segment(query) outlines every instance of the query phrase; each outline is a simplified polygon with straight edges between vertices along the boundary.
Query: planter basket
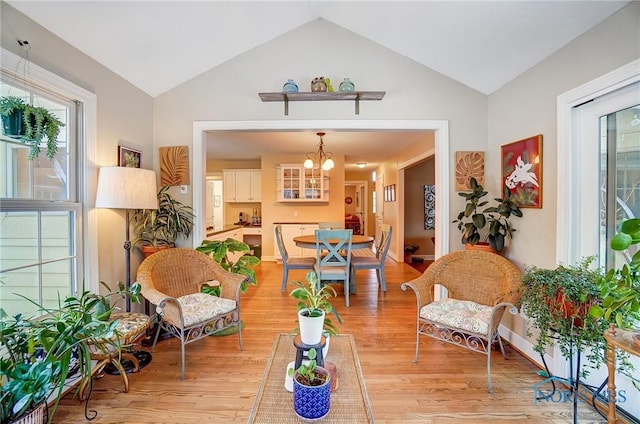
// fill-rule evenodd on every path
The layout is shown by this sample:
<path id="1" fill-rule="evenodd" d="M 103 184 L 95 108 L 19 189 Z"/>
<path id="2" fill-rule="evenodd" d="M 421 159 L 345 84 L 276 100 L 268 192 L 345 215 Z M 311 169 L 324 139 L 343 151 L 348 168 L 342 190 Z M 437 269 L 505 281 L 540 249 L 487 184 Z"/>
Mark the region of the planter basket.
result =
<path id="1" fill-rule="evenodd" d="M 43 402 L 31 410 L 25 415 L 13 421 L 10 421 L 10 424 L 44 424 L 47 422 L 46 411 L 46 406 L 44 402 Z"/>

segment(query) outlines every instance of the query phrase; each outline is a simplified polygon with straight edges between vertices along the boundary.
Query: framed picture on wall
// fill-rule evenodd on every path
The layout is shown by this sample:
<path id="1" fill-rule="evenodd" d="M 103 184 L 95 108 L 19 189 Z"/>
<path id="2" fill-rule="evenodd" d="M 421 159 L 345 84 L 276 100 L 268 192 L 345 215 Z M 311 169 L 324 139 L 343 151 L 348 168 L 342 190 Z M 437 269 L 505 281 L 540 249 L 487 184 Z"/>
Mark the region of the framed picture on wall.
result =
<path id="1" fill-rule="evenodd" d="M 118 145 L 118 166 L 125 167 L 141 168 L 141 151 L 136 150 L 131 148 Z"/>
<path id="2" fill-rule="evenodd" d="M 424 230 L 435 230 L 435 185 L 424 185 Z"/>
<path id="3" fill-rule="evenodd" d="M 531 137 L 510 143 L 501 147 L 503 191 L 508 188 L 512 198 L 519 207 L 524 208 L 542 208 L 542 133 Z"/>

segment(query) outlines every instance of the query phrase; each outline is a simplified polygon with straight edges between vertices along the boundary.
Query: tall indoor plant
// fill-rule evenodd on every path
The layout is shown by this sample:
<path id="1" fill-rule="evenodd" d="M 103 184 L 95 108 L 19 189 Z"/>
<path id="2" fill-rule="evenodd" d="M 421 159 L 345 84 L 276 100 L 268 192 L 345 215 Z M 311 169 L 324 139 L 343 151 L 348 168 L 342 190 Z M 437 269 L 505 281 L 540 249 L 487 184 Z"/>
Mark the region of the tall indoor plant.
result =
<path id="1" fill-rule="evenodd" d="M 179 236 L 186 238 L 190 236 L 193 226 L 193 222 L 195 215 L 192 208 L 178 201 L 168 192 L 171 186 L 165 185 L 158 191 L 158 210 L 152 210 L 142 209 L 136 211 L 132 217 L 133 227 L 136 238 L 132 243 L 134 245 L 142 245 L 141 249 L 147 255 L 153 252 L 159 248 L 164 248 L 174 246 L 176 241 Z"/>
<path id="2" fill-rule="evenodd" d="M 458 228 L 462 234 L 462 244 L 475 245 L 481 243 L 488 243 L 494 251 L 500 252 L 504 249 L 506 238 L 512 238 L 516 229 L 512 227 L 509 218 L 513 217 L 522 217 L 522 212 L 512 199 L 509 191 L 506 187 L 502 198 L 494 198 L 495 205 L 486 206 L 490 203 L 483 198 L 489 193 L 472 176 L 470 180 L 471 192 L 461 192 L 457 194 L 466 199 L 465 209 L 461 211 L 453 222 L 458 224 Z"/>
<path id="3" fill-rule="evenodd" d="M 2 119 L 2 123 L 3 133 L 8 136 L 17 140 L 22 143 L 29 145 L 30 150 L 29 157 L 32 160 L 39 156 L 41 150 L 40 144 L 45 136 L 47 143 L 47 148 L 46 155 L 49 159 L 53 159 L 57 152 L 58 148 L 58 143 L 57 139 L 61 129 L 65 124 L 61 121 L 47 109 L 43 107 L 35 106 L 26 102 L 21 98 L 13 96 L 3 96 L 0 100 L 0 115 Z"/>

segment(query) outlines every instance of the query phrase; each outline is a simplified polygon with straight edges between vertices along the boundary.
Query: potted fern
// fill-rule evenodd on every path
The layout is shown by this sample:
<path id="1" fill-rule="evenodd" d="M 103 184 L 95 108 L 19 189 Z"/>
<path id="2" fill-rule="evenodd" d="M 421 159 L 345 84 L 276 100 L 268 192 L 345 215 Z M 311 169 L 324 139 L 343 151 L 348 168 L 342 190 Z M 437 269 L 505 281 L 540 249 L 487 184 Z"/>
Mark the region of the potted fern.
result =
<path id="1" fill-rule="evenodd" d="M 58 136 L 64 124 L 46 108 L 31 105 L 27 103 L 21 98 L 13 96 L 5 96 L 0 99 L 0 115 L 2 119 L 3 134 L 29 146 L 30 150 L 29 159 L 32 160 L 39 156 L 41 149 L 40 144 L 45 136 L 47 141 L 46 155 L 49 159 L 53 159 L 57 152 L 58 148 Z"/>

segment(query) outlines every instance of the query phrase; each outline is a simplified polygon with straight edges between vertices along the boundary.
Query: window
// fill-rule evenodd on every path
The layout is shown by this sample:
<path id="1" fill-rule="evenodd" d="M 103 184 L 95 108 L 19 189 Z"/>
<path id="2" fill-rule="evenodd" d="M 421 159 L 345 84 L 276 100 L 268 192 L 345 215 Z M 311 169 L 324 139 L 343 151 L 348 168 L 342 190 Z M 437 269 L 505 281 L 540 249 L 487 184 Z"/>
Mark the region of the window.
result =
<path id="1" fill-rule="evenodd" d="M 25 60 L 2 49 L 2 73 L 0 77 L 0 95 L 19 97 L 32 104 L 46 108 L 65 124 L 58 137 L 58 152 L 52 161 L 46 157 L 44 145 L 38 158 L 29 161 L 27 146 L 14 138 L 1 134 L 0 142 L 0 303 L 5 312 L 11 315 L 18 313 L 31 314 L 38 312 L 34 302 L 47 306 L 54 306 L 67 295 L 81 289 L 87 263 L 97 264 L 95 248 L 83 245 L 81 241 L 91 236 L 95 240 L 95 220 L 82 205 L 88 191 L 86 184 L 95 184 L 95 177 L 87 178 L 88 163 L 95 163 L 95 95 L 60 78 L 33 64 L 28 64 L 28 72 L 18 72 Z M 97 290 L 97 269 L 90 273 L 87 289 Z"/>
<path id="2" fill-rule="evenodd" d="M 600 117 L 600 136 L 601 140 L 600 159 L 600 189 L 601 193 L 600 212 L 601 219 L 600 226 L 599 256 L 605 269 L 620 268 L 629 261 L 631 257 L 625 257 L 623 252 L 614 251 L 609 247 L 611 239 L 619 228 L 621 222 L 629 218 L 640 217 L 640 104 L 628 108 L 604 115 Z M 635 250 L 626 254 L 634 254 Z"/>

